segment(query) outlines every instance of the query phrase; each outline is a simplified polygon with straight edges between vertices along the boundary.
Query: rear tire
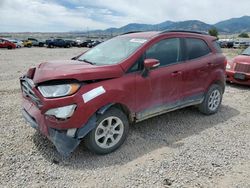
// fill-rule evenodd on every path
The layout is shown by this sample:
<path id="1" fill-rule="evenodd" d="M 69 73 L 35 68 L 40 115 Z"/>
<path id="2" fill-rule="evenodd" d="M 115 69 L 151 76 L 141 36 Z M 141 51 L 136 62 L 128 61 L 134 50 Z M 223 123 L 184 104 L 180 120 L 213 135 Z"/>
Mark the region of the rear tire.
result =
<path id="1" fill-rule="evenodd" d="M 105 154 L 110 153 L 114 151 L 120 147 L 124 142 L 127 136 L 129 128 L 129 123 L 126 115 L 120 110 L 116 108 L 109 108 L 104 114 L 100 115 L 98 115 L 97 119 L 96 128 L 93 129 L 85 138 L 85 143 L 88 149 L 93 152 L 97 154 Z"/>
<path id="2" fill-rule="evenodd" d="M 8 46 L 7 48 L 10 49 L 12 49 L 12 46 Z"/>
<path id="3" fill-rule="evenodd" d="M 204 100 L 203 101 L 199 106 L 199 111 L 203 113 L 204 114 L 209 115 L 213 114 L 217 112 L 221 104 L 222 100 L 223 91 L 222 87 L 216 84 L 213 84 L 209 89 L 205 96 Z"/>

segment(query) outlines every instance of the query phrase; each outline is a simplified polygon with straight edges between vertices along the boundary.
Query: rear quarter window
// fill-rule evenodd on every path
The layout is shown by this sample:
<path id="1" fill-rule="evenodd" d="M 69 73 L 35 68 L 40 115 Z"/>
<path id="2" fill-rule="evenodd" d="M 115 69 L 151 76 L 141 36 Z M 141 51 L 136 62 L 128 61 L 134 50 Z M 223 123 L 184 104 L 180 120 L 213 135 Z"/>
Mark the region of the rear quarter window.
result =
<path id="1" fill-rule="evenodd" d="M 185 47 L 186 55 L 186 59 L 191 60 L 191 59 L 195 59 L 206 55 L 210 53 L 211 51 L 207 44 L 204 40 L 195 38 L 187 38 L 185 39 L 186 49 Z"/>
<path id="2" fill-rule="evenodd" d="M 218 42 L 219 41 L 213 41 L 213 45 L 217 53 L 222 53 L 222 50 Z"/>

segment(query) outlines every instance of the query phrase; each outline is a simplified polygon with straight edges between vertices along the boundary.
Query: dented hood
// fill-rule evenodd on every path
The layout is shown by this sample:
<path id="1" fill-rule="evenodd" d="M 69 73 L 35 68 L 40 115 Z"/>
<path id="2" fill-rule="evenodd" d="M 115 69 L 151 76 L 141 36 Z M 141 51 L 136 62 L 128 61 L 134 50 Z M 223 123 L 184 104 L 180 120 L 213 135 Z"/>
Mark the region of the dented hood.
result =
<path id="1" fill-rule="evenodd" d="M 120 65 L 107 65 L 99 66 L 93 65 L 83 62 L 81 62 L 73 60 L 65 60 L 63 61 L 56 61 L 46 62 L 41 64 L 35 68 L 34 77 L 33 75 L 33 80 L 35 84 L 51 80 L 71 79 L 75 79 L 80 81 L 101 79 L 116 78 L 122 76 L 124 72 L 123 71 Z"/>

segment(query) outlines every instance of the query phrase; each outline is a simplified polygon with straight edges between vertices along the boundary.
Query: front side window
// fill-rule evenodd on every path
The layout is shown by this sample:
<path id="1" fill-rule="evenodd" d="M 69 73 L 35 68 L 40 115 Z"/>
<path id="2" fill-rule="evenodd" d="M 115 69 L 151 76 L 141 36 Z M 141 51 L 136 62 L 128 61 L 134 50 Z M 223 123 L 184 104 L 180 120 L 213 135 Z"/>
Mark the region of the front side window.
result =
<path id="1" fill-rule="evenodd" d="M 127 58 L 141 46 L 148 40 L 140 38 L 120 37 L 116 37 L 100 44 L 93 48 L 88 51 L 78 58 L 79 61 L 82 61 L 97 65 L 108 65 L 117 64 L 121 62 L 123 60 Z"/>
<path id="2" fill-rule="evenodd" d="M 180 46 L 180 39 L 178 38 L 172 38 L 170 39 L 165 39 L 155 44 L 149 48 L 146 52 L 146 57 L 147 59 L 151 58 L 156 59 L 160 61 L 160 66 L 164 66 L 166 65 L 173 64 L 180 61 L 181 60 L 180 51 L 181 53 Z"/>
<path id="3" fill-rule="evenodd" d="M 192 38 L 187 38 L 185 39 L 186 43 L 186 59 L 189 60 L 198 58 L 206 55 L 210 53 L 211 51 L 207 44 L 206 43 L 206 42 L 200 39 Z"/>

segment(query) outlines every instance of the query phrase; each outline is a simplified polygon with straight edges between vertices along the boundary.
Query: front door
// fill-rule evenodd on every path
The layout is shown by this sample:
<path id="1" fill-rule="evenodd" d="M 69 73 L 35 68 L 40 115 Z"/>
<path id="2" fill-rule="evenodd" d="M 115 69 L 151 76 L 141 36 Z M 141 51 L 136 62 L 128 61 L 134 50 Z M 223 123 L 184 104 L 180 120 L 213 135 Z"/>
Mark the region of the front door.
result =
<path id="1" fill-rule="evenodd" d="M 138 113 L 137 118 L 142 118 L 143 119 L 156 113 L 166 110 L 167 108 L 171 108 L 181 100 L 180 96 L 182 73 L 181 65 L 177 63 L 182 60 L 181 51 L 181 40 L 178 38 L 169 38 L 158 41 L 146 50 L 145 54 L 145 58 L 148 59 L 152 58 L 160 61 L 160 66 L 150 71 L 147 77 L 142 77 L 139 73 L 136 77 L 136 104 Z"/>

